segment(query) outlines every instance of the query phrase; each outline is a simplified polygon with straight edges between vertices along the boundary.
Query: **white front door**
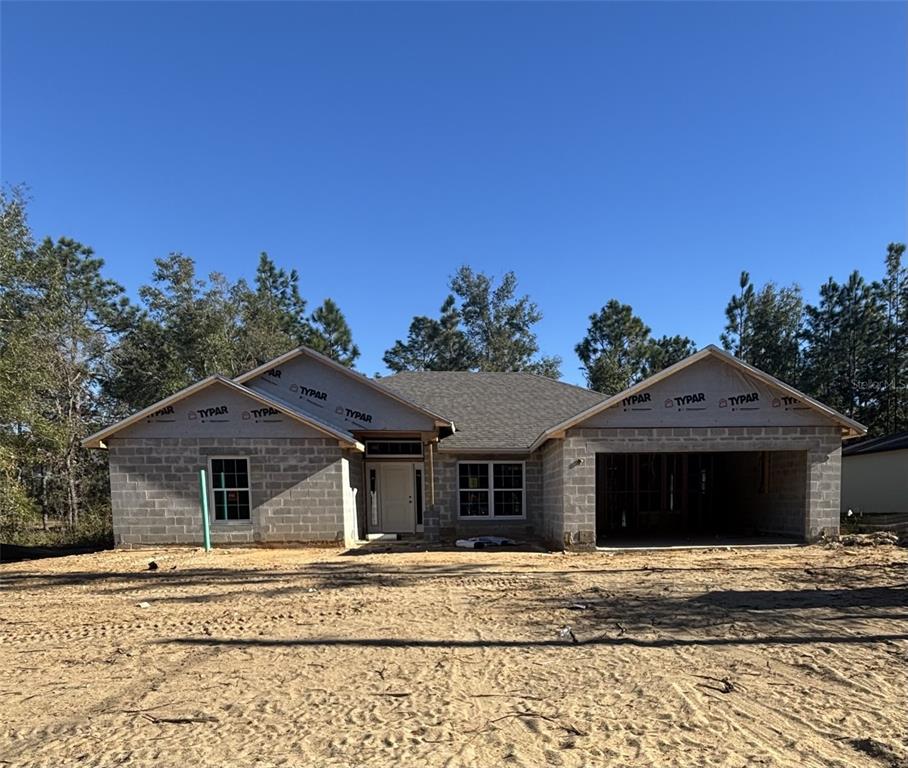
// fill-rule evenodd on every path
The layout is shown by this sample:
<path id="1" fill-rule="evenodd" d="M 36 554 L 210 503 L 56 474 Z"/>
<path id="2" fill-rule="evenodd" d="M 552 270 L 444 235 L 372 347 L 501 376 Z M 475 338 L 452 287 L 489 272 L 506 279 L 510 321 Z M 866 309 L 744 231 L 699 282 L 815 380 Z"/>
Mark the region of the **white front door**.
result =
<path id="1" fill-rule="evenodd" d="M 380 473 L 379 486 L 379 505 L 381 520 L 381 531 L 385 533 L 414 533 L 416 529 L 416 520 L 414 500 L 414 483 L 413 464 L 389 462 L 376 465 Z"/>

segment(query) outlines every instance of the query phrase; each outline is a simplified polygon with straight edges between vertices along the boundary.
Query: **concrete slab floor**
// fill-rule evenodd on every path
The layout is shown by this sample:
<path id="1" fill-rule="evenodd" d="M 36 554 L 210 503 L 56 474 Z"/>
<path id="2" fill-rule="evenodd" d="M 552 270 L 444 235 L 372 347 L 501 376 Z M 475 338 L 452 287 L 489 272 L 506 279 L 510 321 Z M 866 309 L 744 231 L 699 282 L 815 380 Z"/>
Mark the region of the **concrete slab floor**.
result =
<path id="1" fill-rule="evenodd" d="M 607 541 L 602 539 L 597 542 L 596 550 L 610 552 L 625 551 L 670 550 L 723 549 L 774 549 L 804 546 L 804 542 L 793 538 L 765 536 L 746 537 L 727 536 L 729 537 L 704 536 L 687 538 L 681 537 L 657 537 L 623 538 Z"/>

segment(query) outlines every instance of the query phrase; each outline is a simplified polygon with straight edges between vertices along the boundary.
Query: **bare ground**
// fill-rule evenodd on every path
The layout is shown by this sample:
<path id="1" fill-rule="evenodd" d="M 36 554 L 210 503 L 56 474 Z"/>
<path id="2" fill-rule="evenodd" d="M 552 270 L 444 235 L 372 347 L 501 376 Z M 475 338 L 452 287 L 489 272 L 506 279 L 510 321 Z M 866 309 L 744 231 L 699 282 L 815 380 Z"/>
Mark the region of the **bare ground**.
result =
<path id="1" fill-rule="evenodd" d="M 908 765 L 908 550 L 893 548 L 811 549 L 572 555 L 484 551 L 350 555 L 324 550 L 170 550 L 104 553 L 0 566 L 0 764 L 39 766 L 546 766 L 860 766 L 883 768 Z"/>

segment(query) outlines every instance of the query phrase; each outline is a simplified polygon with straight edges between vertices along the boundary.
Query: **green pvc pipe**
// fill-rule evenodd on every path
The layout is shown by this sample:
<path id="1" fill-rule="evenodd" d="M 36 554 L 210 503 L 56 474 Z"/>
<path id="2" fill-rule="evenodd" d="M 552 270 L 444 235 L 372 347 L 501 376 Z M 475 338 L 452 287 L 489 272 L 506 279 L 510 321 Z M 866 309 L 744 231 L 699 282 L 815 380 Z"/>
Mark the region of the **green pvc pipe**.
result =
<path id="1" fill-rule="evenodd" d="M 211 550 L 210 527 L 209 519 L 208 500 L 206 476 L 206 469 L 200 469 L 200 503 L 202 515 L 203 541 L 203 545 L 206 552 Z"/>

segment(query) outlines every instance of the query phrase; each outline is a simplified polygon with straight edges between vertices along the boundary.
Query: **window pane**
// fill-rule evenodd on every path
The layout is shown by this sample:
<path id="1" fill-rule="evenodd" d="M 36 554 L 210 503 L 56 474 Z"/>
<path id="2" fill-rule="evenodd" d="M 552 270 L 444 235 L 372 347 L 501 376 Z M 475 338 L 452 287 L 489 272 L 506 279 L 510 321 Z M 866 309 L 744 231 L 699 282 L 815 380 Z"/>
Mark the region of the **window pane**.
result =
<path id="1" fill-rule="evenodd" d="M 215 509 L 214 511 L 216 520 L 228 520 L 226 501 L 226 492 L 217 490 L 216 489 L 213 495 L 214 499 L 214 505 Z"/>
<path id="2" fill-rule="evenodd" d="M 248 461 L 244 459 L 211 459 L 212 487 L 216 489 L 249 488 L 248 467 Z"/>
<path id="3" fill-rule="evenodd" d="M 523 491 L 504 490 L 506 491 L 494 491 L 494 516 L 522 516 L 523 512 L 522 502 L 523 498 Z"/>
<path id="4" fill-rule="evenodd" d="M 215 460 L 213 459 L 211 463 L 211 475 L 212 487 L 217 488 L 221 488 L 225 487 L 222 482 L 224 471 L 224 460 Z"/>
<path id="5" fill-rule="evenodd" d="M 489 516 L 489 506 L 488 494 L 486 491 L 460 491 L 460 515 L 464 517 L 471 516 Z"/>
<path id="6" fill-rule="evenodd" d="M 416 440 L 408 441 L 366 441 L 366 451 L 367 455 L 383 456 L 420 456 L 422 453 L 422 445 L 420 441 Z"/>
<path id="7" fill-rule="evenodd" d="M 518 489 L 523 488 L 523 465 L 518 463 L 508 464 L 494 464 L 494 488 L 499 489 Z"/>
<path id="8" fill-rule="evenodd" d="M 487 463 L 473 463 L 467 464 L 461 463 L 459 466 L 459 488 L 463 490 L 482 489 L 489 489 L 489 468 Z"/>

